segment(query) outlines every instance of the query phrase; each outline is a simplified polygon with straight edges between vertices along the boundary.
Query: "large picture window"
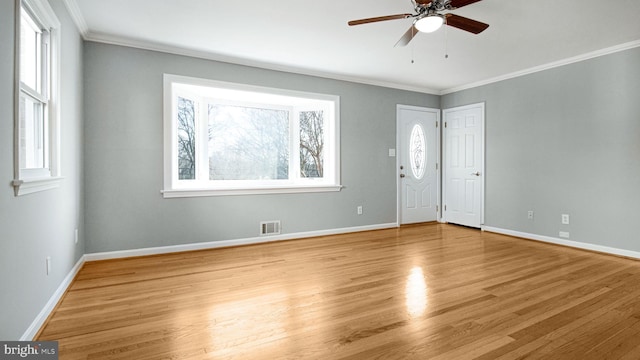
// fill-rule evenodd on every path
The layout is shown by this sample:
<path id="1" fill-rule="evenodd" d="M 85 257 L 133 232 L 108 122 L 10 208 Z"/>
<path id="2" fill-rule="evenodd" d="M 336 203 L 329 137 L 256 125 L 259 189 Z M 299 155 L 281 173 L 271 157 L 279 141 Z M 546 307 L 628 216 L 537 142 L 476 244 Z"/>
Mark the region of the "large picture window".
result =
<path id="1" fill-rule="evenodd" d="M 332 95 L 297 92 L 169 75 L 165 75 L 165 182 L 164 197 L 171 197 L 266 193 L 336 191 L 340 190 L 339 177 L 339 97 Z"/>
<path id="2" fill-rule="evenodd" d="M 56 107 L 58 101 L 59 55 L 58 48 L 60 23 L 46 0 L 16 0 L 16 42 L 18 51 L 16 53 L 16 83 L 15 128 L 17 129 L 14 141 L 14 150 L 17 154 L 14 169 L 14 178 L 13 183 L 16 195 L 21 195 L 57 187 L 59 179 L 59 166 L 58 115 Z"/>

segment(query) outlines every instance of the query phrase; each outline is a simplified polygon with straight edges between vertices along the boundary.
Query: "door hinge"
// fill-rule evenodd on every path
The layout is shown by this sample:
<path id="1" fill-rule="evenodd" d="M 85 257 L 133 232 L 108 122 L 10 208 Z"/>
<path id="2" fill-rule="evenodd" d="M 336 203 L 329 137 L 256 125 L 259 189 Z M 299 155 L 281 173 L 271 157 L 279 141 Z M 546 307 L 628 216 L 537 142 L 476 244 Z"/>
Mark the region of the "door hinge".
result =
<path id="1" fill-rule="evenodd" d="M 436 205 L 436 212 L 439 212 L 439 207 L 440 206 Z"/>
<path id="2" fill-rule="evenodd" d="M 436 128 L 438 128 L 439 124 L 439 123 L 437 120 L 436 122 L 435 125 L 436 123 Z"/>
<path id="3" fill-rule="evenodd" d="M 446 203 L 444 206 L 444 211 L 448 210 L 447 209 Z"/>
<path id="4" fill-rule="evenodd" d="M 436 166 L 436 170 L 440 169 L 439 168 L 439 166 L 437 162 L 435 165 Z"/>
<path id="5" fill-rule="evenodd" d="M 444 125 L 445 128 L 447 128 L 447 122 L 445 122 Z"/>

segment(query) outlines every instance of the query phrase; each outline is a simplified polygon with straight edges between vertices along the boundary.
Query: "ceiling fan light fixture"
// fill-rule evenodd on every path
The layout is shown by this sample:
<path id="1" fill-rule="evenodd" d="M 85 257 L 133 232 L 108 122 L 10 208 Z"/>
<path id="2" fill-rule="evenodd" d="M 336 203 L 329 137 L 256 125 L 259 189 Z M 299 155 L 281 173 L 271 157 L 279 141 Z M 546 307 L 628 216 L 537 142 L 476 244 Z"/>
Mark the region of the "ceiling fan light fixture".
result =
<path id="1" fill-rule="evenodd" d="M 433 14 L 420 18 L 416 21 L 414 25 L 418 31 L 422 32 L 429 33 L 433 32 L 439 29 L 444 23 L 443 17 L 437 14 Z"/>

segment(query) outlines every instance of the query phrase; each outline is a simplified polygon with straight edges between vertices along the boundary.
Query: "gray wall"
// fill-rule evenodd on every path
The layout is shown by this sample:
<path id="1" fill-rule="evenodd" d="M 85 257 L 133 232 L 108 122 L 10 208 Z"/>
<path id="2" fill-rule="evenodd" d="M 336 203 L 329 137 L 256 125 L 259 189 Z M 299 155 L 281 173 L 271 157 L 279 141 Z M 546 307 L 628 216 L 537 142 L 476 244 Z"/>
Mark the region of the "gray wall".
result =
<path id="1" fill-rule="evenodd" d="M 292 233 L 389 223 L 396 223 L 395 158 L 388 157 L 388 149 L 395 147 L 396 104 L 405 104 L 439 108 L 440 97 L 436 96 L 267 70 L 156 52 L 88 42 L 84 48 L 85 72 L 85 165 L 87 253 L 254 237 L 258 235 L 260 220 L 281 220 L 283 233 Z M 160 193 L 163 183 L 162 81 L 164 72 L 174 74 L 278 88 L 339 95 L 341 100 L 341 177 L 345 190 L 333 193 L 292 194 L 164 199 Z M 359 217 L 356 213 L 357 205 L 363 205 L 365 213 Z"/>
<path id="2" fill-rule="evenodd" d="M 570 231 L 571 240 L 635 251 L 640 251 L 637 223 L 640 218 L 640 117 L 640 47 L 621 52 L 443 96 L 442 109 L 486 101 L 486 225 L 501 228 L 557 238 L 559 231 Z M 561 213 L 571 214 L 571 225 L 561 225 Z M 535 221 L 527 220 L 527 210 L 535 210 Z"/>
<path id="3" fill-rule="evenodd" d="M 63 180 L 59 188 L 15 198 L 10 182 L 13 178 L 13 131 L 14 1 L 0 1 L 0 87 L 0 185 L 0 276 L 0 340 L 15 340 L 21 337 L 72 268 L 85 251 L 83 239 L 82 154 L 82 41 L 61 0 L 52 0 L 51 4 L 61 22 L 62 45 L 61 130 L 61 163 Z M 52 273 L 47 277 L 45 260 L 48 255 L 52 257 Z M 74 245 L 74 231 L 77 227 L 80 231 L 80 243 Z"/>

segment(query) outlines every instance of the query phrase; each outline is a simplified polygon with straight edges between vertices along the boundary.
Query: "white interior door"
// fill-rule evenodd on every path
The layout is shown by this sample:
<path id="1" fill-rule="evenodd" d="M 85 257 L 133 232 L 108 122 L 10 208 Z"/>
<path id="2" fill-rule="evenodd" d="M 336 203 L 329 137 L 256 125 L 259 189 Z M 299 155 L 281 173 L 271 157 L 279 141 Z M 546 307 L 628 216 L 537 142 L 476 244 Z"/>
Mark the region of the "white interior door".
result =
<path id="1" fill-rule="evenodd" d="M 444 124 L 444 155 L 443 166 L 444 172 L 443 219 L 447 222 L 478 228 L 484 223 L 483 212 L 484 206 L 484 103 L 443 110 Z"/>
<path id="2" fill-rule="evenodd" d="M 399 213 L 398 217 L 401 224 L 435 221 L 438 217 L 438 182 L 439 136 L 438 132 L 439 110 L 402 105 L 398 105 L 397 112 L 397 148 Z"/>

